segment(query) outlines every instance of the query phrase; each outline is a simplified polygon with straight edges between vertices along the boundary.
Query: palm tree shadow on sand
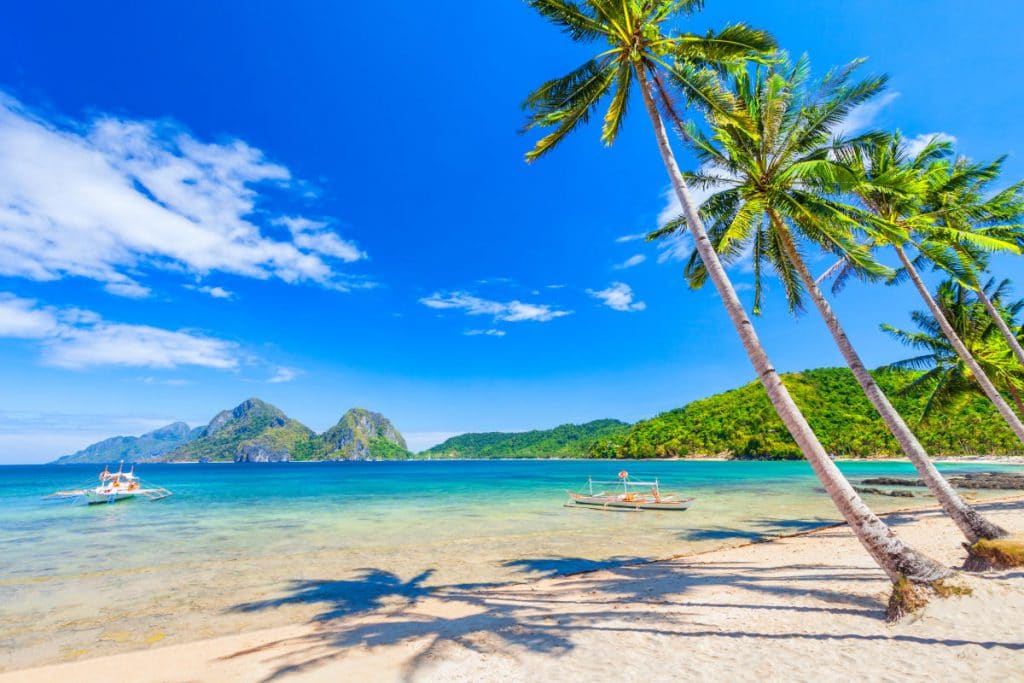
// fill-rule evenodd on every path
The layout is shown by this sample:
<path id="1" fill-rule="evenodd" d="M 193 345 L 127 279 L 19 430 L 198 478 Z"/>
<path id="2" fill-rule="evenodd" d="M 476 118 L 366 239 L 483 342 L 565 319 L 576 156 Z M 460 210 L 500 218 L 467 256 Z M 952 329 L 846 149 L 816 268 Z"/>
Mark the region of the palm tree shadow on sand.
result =
<path id="1" fill-rule="evenodd" d="M 431 589 L 423 585 L 434 573 L 435 569 L 427 569 L 405 582 L 393 572 L 372 568 L 359 569 L 358 577 L 351 580 L 301 580 L 292 582 L 287 595 L 273 599 L 243 603 L 233 607 L 228 611 L 238 613 L 261 611 L 289 605 L 303 604 L 326 605 L 326 610 L 316 616 L 316 620 L 327 621 L 354 614 L 384 608 L 388 602 L 415 602 L 430 593 Z"/>
<path id="2" fill-rule="evenodd" d="M 922 647 L 973 645 L 1024 652 L 1024 642 L 1017 640 L 983 641 L 955 638 L 931 638 L 874 629 L 885 618 L 884 596 L 877 590 L 883 575 L 874 567 L 821 563 L 772 566 L 690 557 L 655 563 L 623 564 L 638 557 L 601 562 L 575 557 L 551 556 L 519 559 L 504 563 L 523 574 L 522 582 L 425 585 L 435 572 L 429 568 L 406 580 L 384 569 L 362 569 L 355 579 L 295 582 L 287 594 L 275 600 L 244 603 L 231 609 L 236 612 L 250 612 L 297 604 L 314 605 L 319 609 L 312 632 L 226 655 L 223 660 L 255 656 L 275 668 L 264 680 L 273 681 L 338 662 L 358 649 L 403 645 L 401 676 L 409 680 L 459 649 L 487 657 L 514 657 L 525 652 L 560 658 L 575 649 L 574 635 L 591 631 L 627 635 L 645 634 L 672 637 L 684 648 L 688 638 L 802 640 L 894 641 Z M 854 628 L 840 625 L 801 632 L 750 629 L 748 616 L 762 610 L 847 616 L 863 626 Z M 727 611 L 734 616 L 735 628 L 705 621 L 709 616 Z M 823 535 L 846 533 L 844 529 L 829 529 Z"/>

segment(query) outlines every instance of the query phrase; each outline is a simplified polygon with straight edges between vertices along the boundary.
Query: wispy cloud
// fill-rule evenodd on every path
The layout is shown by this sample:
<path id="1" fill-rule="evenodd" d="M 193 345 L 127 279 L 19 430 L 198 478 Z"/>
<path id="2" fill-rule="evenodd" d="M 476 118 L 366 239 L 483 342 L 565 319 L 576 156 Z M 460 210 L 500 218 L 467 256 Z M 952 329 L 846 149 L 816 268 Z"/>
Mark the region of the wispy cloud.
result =
<path id="1" fill-rule="evenodd" d="M 104 285 L 104 290 L 117 296 L 140 299 L 148 297 L 151 293 L 151 289 L 130 279 L 127 279 L 122 281 L 110 282 Z"/>
<path id="2" fill-rule="evenodd" d="M 158 385 L 178 387 L 181 386 L 187 386 L 192 383 L 188 380 L 180 378 L 159 378 L 150 376 L 139 378 L 143 383 L 151 385 Z"/>
<path id="3" fill-rule="evenodd" d="M 464 331 L 464 335 L 469 336 L 486 336 L 503 337 L 507 333 L 503 330 L 491 328 L 489 329 L 473 329 Z"/>
<path id="4" fill-rule="evenodd" d="M 141 271 L 158 268 L 202 274 L 219 271 L 260 279 L 276 278 L 287 283 L 309 282 L 337 289 L 351 289 L 349 278 L 335 267 L 364 258 L 366 254 L 332 230 L 327 222 L 295 216 L 274 215 L 264 205 L 265 187 L 300 200 L 307 190 L 285 167 L 268 160 L 261 151 L 238 139 L 219 143 L 202 143 L 174 122 L 141 121 L 105 116 L 78 122 L 47 119 L 0 91 L 0 257 L 0 274 L 39 280 L 78 276 L 99 281 L 113 294 L 138 298 L 150 293 L 147 286 L 136 281 Z"/>
<path id="5" fill-rule="evenodd" d="M 59 332 L 60 326 L 53 312 L 45 309 L 39 308 L 34 300 L 24 299 L 16 297 L 12 294 L 4 293 L 0 295 L 0 337 L 30 339 L 38 339 L 54 336 Z"/>
<path id="6" fill-rule="evenodd" d="M 213 298 L 220 299 L 229 300 L 235 297 L 234 293 L 220 286 L 208 286 L 184 285 L 185 288 L 205 294 Z"/>
<path id="7" fill-rule="evenodd" d="M 173 331 L 150 326 L 107 322 L 94 313 L 73 308 L 61 309 L 39 305 L 35 300 L 19 298 L 11 294 L 0 294 L 0 337 L 8 337 L 38 340 L 44 364 L 74 369 L 98 366 L 173 368 L 181 366 L 195 366 L 226 370 L 239 366 L 237 344 L 184 330 Z"/>
<path id="8" fill-rule="evenodd" d="M 619 237 L 614 240 L 618 243 L 625 243 L 643 239 L 646 237 L 646 233 L 638 233 L 632 234 L 623 235 Z"/>
<path id="9" fill-rule="evenodd" d="M 551 305 L 526 303 L 516 300 L 505 302 L 483 299 L 466 292 L 457 291 L 448 293 L 437 292 L 428 297 L 420 298 L 420 302 L 430 308 L 438 310 L 460 310 L 469 315 L 490 315 L 496 320 L 507 322 L 521 322 L 525 321 L 546 322 L 571 314 L 571 311 L 561 310 Z"/>
<path id="10" fill-rule="evenodd" d="M 956 137 L 944 132 L 934 132 L 932 133 L 920 134 L 913 138 L 904 140 L 904 144 L 907 154 L 912 157 L 916 157 L 925 147 L 929 143 L 935 138 L 939 142 L 947 142 L 955 145 L 957 141 Z"/>
<path id="11" fill-rule="evenodd" d="M 646 306 L 645 302 L 641 301 L 634 301 L 634 293 L 630 286 L 621 282 L 613 282 L 608 288 L 601 290 L 587 290 L 587 293 L 603 302 L 603 304 L 617 311 L 628 312 L 635 312 L 644 310 Z"/>
<path id="12" fill-rule="evenodd" d="M 300 374 L 296 369 L 280 366 L 275 369 L 274 373 L 267 381 L 270 383 L 285 383 L 293 380 Z"/>
<path id="13" fill-rule="evenodd" d="M 619 270 L 626 269 L 642 264 L 646 259 L 646 256 L 642 254 L 636 254 L 631 256 L 624 261 L 612 267 Z"/>
<path id="14" fill-rule="evenodd" d="M 899 92 L 892 91 L 884 93 L 854 108 L 840 124 L 833 128 L 833 134 L 838 137 L 846 137 L 869 130 L 881 112 L 900 96 Z"/>

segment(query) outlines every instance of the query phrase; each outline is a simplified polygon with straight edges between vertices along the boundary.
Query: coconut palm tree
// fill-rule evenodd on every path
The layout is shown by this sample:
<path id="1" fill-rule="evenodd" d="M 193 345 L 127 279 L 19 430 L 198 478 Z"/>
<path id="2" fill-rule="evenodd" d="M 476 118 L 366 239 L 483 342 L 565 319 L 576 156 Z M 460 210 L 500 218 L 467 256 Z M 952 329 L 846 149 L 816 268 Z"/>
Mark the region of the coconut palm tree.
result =
<path id="1" fill-rule="evenodd" d="M 903 344 L 925 351 L 921 355 L 894 363 L 889 367 L 901 369 L 927 370 L 902 391 L 907 391 L 926 386 L 929 391 L 921 419 L 926 419 L 934 409 L 955 406 L 967 395 L 981 393 L 980 387 L 969 368 L 943 333 L 936 320 L 928 312 L 914 311 L 911 318 L 919 330 L 911 332 L 884 323 L 881 328 Z M 934 298 L 944 315 L 989 377 L 1002 389 L 1012 395 L 1020 412 L 1024 415 L 1024 369 L 1017 363 L 988 312 L 973 290 L 953 280 L 946 280 L 937 287 Z M 999 305 L 1007 284 L 1005 280 L 1000 283 L 991 280 L 983 288 L 989 299 Z M 1001 318 L 1013 320 L 1024 306 L 1024 301 L 1016 301 L 997 313 Z"/>
<path id="2" fill-rule="evenodd" d="M 952 149 L 949 143 L 933 138 L 915 155 L 910 154 L 900 135 L 896 133 L 883 140 L 873 140 L 869 145 L 843 150 L 837 154 L 837 159 L 857 177 L 852 189 L 866 210 L 859 215 L 872 230 L 871 242 L 878 247 L 891 245 L 902 265 L 901 276 L 909 277 L 942 331 L 992 403 L 1019 440 L 1024 444 L 1024 425 L 958 335 L 930 293 L 917 268 L 923 262 L 943 262 L 942 249 L 934 246 L 955 243 L 971 245 L 977 249 L 1019 251 L 1015 245 L 997 235 L 987 235 L 975 230 L 964 230 L 954 223 L 944 223 L 942 209 L 935 209 L 935 199 L 960 182 L 948 158 Z M 917 255 L 912 259 L 907 249 L 916 249 Z M 836 276 L 842 281 L 844 274 Z"/>
<path id="3" fill-rule="evenodd" d="M 974 163 L 961 157 L 936 169 L 944 171 L 943 182 L 929 184 L 934 190 L 927 199 L 927 210 L 941 219 L 943 225 L 955 227 L 959 231 L 969 231 L 981 236 L 999 239 L 1008 244 L 1024 245 L 1024 225 L 1020 222 L 1024 212 L 1024 181 L 998 192 L 989 192 L 990 187 L 999 180 L 1006 157 L 1002 157 L 991 163 Z M 951 268 L 941 257 L 932 261 L 958 278 L 975 292 L 1019 363 L 1024 367 L 1024 348 L 987 294 L 980 278 L 988 269 L 989 253 L 954 234 L 939 236 L 939 243 L 935 246 L 941 254 L 942 247 L 948 247 L 956 258 Z"/>
<path id="4" fill-rule="evenodd" d="M 711 111 L 727 111 L 732 105 L 718 84 L 717 69 L 758 57 L 774 47 L 768 35 L 739 24 L 705 35 L 673 31 L 672 20 L 702 8 L 702 0 L 528 0 L 529 4 L 579 43 L 601 45 L 601 52 L 567 75 L 547 81 L 524 102 L 530 113 L 527 128 L 554 129 L 537 143 L 526 159 L 532 162 L 552 149 L 586 121 L 604 99 L 610 101 L 604 117 L 602 140 L 610 145 L 620 131 L 632 93 L 638 92 L 653 127 L 659 152 L 701 258 L 765 390 L 774 407 L 846 521 L 866 549 L 899 589 L 909 583 L 914 592 L 950 574 L 950 570 L 909 547 L 867 507 L 827 454 L 774 369 L 710 241 L 674 155 L 658 103 L 670 100 L 663 86 L 668 75 L 688 99 Z M 890 603 L 898 611 L 900 599 Z"/>
<path id="5" fill-rule="evenodd" d="M 714 192 L 704 204 L 702 215 L 711 225 L 711 239 L 726 261 L 745 257 L 750 251 L 755 263 L 755 300 L 760 299 L 762 260 L 770 265 L 782 283 L 792 311 L 802 307 L 803 294 L 808 294 L 861 388 L 937 500 L 972 544 L 983 538 L 1003 538 L 1009 533 L 986 519 L 963 500 L 936 469 L 924 447 L 870 374 L 810 271 L 801 253 L 801 241 L 841 255 L 864 273 L 881 277 L 889 274 L 855 238 L 860 227 L 849 215 L 849 209 L 832 198 L 849 174 L 834 158 L 837 147 L 862 145 L 873 136 L 834 142 L 832 131 L 852 109 L 880 93 L 886 79 L 851 80 L 859 62 L 828 75 L 821 84 L 811 84 L 806 57 L 791 65 L 783 63 L 735 72 L 730 90 L 738 106 L 729 116 L 709 114 L 710 136 L 693 128 L 688 136 L 703 170 L 685 177 L 693 185 Z M 698 254 L 694 253 L 687 269 L 691 285 L 700 287 L 707 275 Z"/>

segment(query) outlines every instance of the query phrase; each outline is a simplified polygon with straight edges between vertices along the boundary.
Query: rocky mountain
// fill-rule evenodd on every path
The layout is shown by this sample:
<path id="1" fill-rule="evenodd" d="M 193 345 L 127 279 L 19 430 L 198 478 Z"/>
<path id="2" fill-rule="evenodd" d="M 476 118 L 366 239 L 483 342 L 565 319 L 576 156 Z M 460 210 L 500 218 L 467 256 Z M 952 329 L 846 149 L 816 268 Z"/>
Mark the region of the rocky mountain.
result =
<path id="1" fill-rule="evenodd" d="M 291 460 L 294 453 L 314 438 L 315 434 L 311 429 L 291 418 L 278 408 L 257 398 L 250 398 L 231 410 L 223 411 L 214 417 L 195 440 L 180 446 L 165 455 L 148 459 L 167 462 L 186 461 L 216 462 L 223 461 L 246 462 L 275 462 Z"/>
<path id="2" fill-rule="evenodd" d="M 580 425 L 564 424 L 551 429 L 522 432 L 497 432 L 461 434 L 423 452 L 420 456 L 427 457 L 474 458 L 583 457 L 596 441 L 624 436 L 631 426 L 627 423 L 612 419 L 602 419 Z"/>
<path id="3" fill-rule="evenodd" d="M 334 460 L 399 459 L 409 457 L 406 442 L 400 433 L 388 419 L 381 414 L 360 408 L 353 408 L 346 412 L 338 423 L 315 439 L 310 459 Z"/>
<path id="4" fill-rule="evenodd" d="M 347 411 L 335 426 L 319 435 L 278 408 L 257 398 L 250 398 L 231 410 L 220 411 L 205 427 L 191 429 L 182 421 L 138 437 L 115 437 L 92 445 L 72 455 L 63 456 L 56 463 L 108 463 L 123 460 L 130 462 L 265 462 L 335 460 L 399 459 L 410 457 L 404 438 L 389 420 L 381 414 L 358 408 Z"/>
<path id="5" fill-rule="evenodd" d="M 73 454 L 63 456 L 56 460 L 54 464 L 70 464 L 93 463 L 105 464 L 124 460 L 130 462 L 157 458 L 195 439 L 203 432 L 203 428 L 191 429 L 185 422 L 176 422 L 140 436 L 116 436 L 91 445 Z"/>

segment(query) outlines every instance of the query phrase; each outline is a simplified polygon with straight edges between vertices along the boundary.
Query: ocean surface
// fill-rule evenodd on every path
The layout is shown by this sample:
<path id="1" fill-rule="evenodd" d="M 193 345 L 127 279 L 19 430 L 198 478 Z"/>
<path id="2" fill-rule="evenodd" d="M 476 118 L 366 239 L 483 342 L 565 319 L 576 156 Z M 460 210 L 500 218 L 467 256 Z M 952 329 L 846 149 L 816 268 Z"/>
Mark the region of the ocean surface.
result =
<path id="1" fill-rule="evenodd" d="M 144 465 L 135 472 L 145 480 L 174 491 L 172 497 L 156 502 L 137 500 L 94 506 L 42 499 L 47 493 L 94 483 L 100 466 L 0 466 L 0 671 L 339 615 L 410 599 L 431 587 L 515 581 L 738 544 L 833 523 L 839 518 L 805 462 L 432 461 L 408 462 L 225 465 Z M 634 478 L 660 478 L 663 490 L 697 497 L 687 512 L 611 512 L 563 508 L 567 489 L 580 490 L 589 476 L 612 480 L 624 466 Z M 914 475 L 909 462 L 847 462 L 839 466 L 853 482 L 876 475 Z M 878 512 L 930 504 L 931 498 L 865 497 Z M 945 472 L 1012 470 L 1014 466 L 960 464 L 941 466 Z M 978 492 L 979 498 L 1006 494 Z"/>

